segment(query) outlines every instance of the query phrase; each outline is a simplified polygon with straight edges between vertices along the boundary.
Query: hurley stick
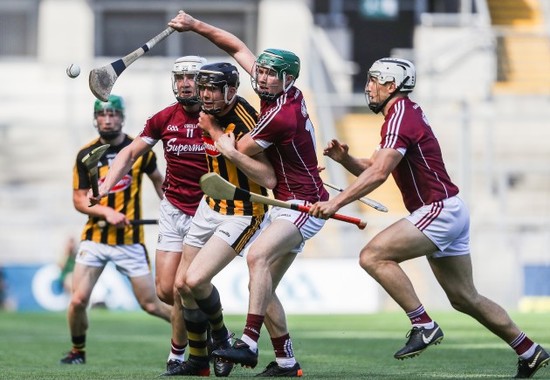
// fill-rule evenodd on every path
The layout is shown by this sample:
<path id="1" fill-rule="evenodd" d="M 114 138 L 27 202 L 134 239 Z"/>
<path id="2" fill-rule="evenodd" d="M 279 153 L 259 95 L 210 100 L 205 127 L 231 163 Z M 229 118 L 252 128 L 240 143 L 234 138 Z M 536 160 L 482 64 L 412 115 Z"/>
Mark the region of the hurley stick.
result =
<path id="1" fill-rule="evenodd" d="M 357 200 L 379 211 L 384 212 L 388 212 L 388 211 L 387 207 L 380 203 L 372 199 L 366 197 L 360 198 Z M 338 191 L 342 193 L 343 189 L 338 187 L 335 185 L 325 182 L 323 183 L 328 187 Z"/>
<path id="2" fill-rule="evenodd" d="M 131 225 L 149 225 L 158 224 L 158 220 L 156 219 L 135 219 L 129 221 Z M 97 225 L 101 228 L 105 228 L 103 227 L 107 226 L 107 222 L 105 220 L 101 220 L 97 222 Z"/>
<path id="3" fill-rule="evenodd" d="M 82 163 L 85 165 L 89 172 L 90 179 L 92 190 L 94 197 L 96 197 L 99 195 L 98 184 L 98 162 L 110 145 L 109 144 L 105 144 L 95 148 L 90 152 L 82 158 Z"/>
<path id="4" fill-rule="evenodd" d="M 89 74 L 89 87 L 92 93 L 99 99 L 103 101 L 107 101 L 114 84 L 123 71 L 135 61 L 146 53 L 157 44 L 162 41 L 175 31 L 173 28 L 169 27 L 151 39 L 142 46 L 125 56 L 107 65 L 91 70 Z"/>
<path id="5" fill-rule="evenodd" d="M 308 206 L 295 204 L 274 199 L 239 188 L 238 188 L 215 173 L 207 173 L 200 178 L 200 185 L 204 193 L 215 199 L 237 200 L 248 201 L 295 210 L 307 213 L 311 209 Z M 335 214 L 330 217 L 334 219 L 357 225 L 359 229 L 364 229 L 367 223 L 357 218 L 339 214 Z"/>

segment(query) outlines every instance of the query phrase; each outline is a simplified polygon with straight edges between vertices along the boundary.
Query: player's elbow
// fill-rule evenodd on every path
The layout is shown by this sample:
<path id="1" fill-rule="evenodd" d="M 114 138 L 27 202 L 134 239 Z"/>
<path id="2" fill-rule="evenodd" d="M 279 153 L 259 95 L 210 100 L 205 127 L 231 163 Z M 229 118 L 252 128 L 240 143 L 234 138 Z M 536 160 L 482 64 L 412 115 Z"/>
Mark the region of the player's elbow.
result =
<path id="1" fill-rule="evenodd" d="M 276 187 L 277 183 L 277 181 L 275 177 L 269 177 L 271 178 L 267 178 L 267 179 L 265 182 L 264 187 L 265 187 L 270 190 L 272 190 Z"/>

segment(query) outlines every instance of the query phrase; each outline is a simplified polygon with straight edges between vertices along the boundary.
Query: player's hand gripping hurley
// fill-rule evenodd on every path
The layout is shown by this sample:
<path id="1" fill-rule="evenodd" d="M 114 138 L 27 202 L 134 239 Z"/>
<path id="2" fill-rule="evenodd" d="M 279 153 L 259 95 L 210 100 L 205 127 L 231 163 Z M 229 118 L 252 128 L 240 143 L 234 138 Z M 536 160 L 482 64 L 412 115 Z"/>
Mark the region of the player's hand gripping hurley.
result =
<path id="1" fill-rule="evenodd" d="M 215 173 L 207 173 L 200 178 L 200 185 L 204 193 L 215 199 L 239 200 L 252 202 L 295 210 L 307 213 L 311 207 L 291 203 L 278 200 L 254 193 L 238 188 Z M 357 225 L 359 229 L 364 229 L 367 223 L 358 218 L 348 216 L 339 214 L 333 214 L 331 218 L 353 224 Z"/>
<path id="2" fill-rule="evenodd" d="M 135 61 L 146 53 L 157 44 L 162 41 L 175 31 L 173 28 L 169 27 L 151 39 L 142 46 L 125 56 L 107 65 L 91 70 L 89 74 L 89 87 L 94 96 L 103 101 L 107 101 L 110 94 L 111 90 L 117 79 L 127 67 L 131 65 Z"/>

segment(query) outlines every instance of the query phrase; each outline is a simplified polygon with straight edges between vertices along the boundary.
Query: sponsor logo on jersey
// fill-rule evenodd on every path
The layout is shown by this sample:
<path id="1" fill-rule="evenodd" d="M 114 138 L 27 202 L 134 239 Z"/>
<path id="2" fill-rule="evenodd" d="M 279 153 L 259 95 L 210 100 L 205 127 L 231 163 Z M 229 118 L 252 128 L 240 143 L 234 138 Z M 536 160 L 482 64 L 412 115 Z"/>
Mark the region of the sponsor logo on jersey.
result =
<path id="1" fill-rule="evenodd" d="M 131 176 L 127 174 L 111 189 L 110 193 L 115 193 L 123 191 L 131 186 L 132 181 L 132 177 Z M 98 181 L 100 186 L 104 182 L 104 178 L 102 178 Z"/>
<path id="2" fill-rule="evenodd" d="M 213 157 L 217 157 L 221 155 L 221 154 L 216 148 L 214 144 L 214 142 L 210 136 L 203 135 L 202 137 L 203 139 L 205 152 L 210 156 Z"/>
<path id="3" fill-rule="evenodd" d="M 181 152 L 182 153 L 204 153 L 205 147 L 201 144 L 181 144 L 177 143 L 177 138 L 173 138 L 168 140 L 166 144 L 165 152 L 174 154 L 179 156 Z"/>

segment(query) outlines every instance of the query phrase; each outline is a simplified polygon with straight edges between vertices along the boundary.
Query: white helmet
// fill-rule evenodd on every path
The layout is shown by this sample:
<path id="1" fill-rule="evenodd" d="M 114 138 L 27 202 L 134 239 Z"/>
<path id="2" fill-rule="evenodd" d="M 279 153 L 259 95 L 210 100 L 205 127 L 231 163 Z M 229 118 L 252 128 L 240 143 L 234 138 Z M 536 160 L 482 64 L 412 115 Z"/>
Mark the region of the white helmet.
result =
<path id="1" fill-rule="evenodd" d="M 368 72 L 368 76 L 376 78 L 380 84 L 384 84 L 388 82 L 395 82 L 401 92 L 412 92 L 416 83 L 416 72 L 414 64 L 407 60 L 399 58 L 383 58 L 374 62 Z"/>
<path id="2" fill-rule="evenodd" d="M 176 75 L 195 75 L 200 69 L 208 61 L 204 58 L 199 56 L 185 56 L 177 59 L 174 64 L 172 71 L 172 89 L 175 96 L 177 100 L 180 104 L 187 105 L 191 105 L 198 104 L 199 102 L 194 90 L 192 96 L 183 98 L 183 97 L 178 96 L 178 91 L 176 83 Z"/>

